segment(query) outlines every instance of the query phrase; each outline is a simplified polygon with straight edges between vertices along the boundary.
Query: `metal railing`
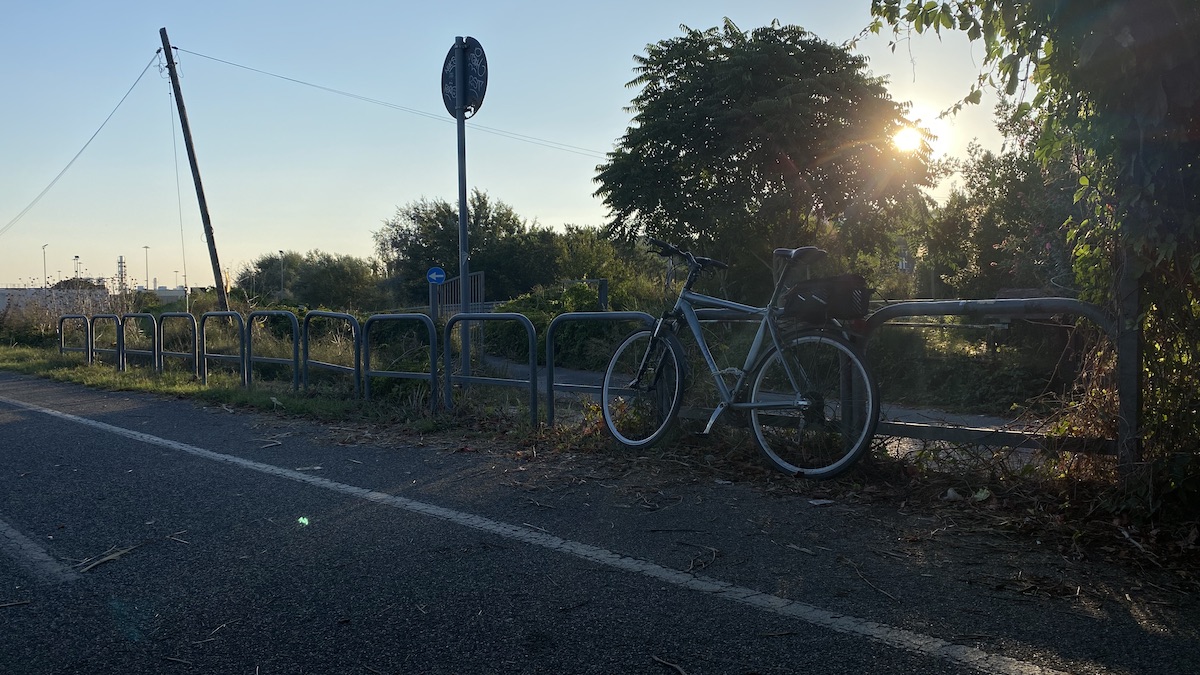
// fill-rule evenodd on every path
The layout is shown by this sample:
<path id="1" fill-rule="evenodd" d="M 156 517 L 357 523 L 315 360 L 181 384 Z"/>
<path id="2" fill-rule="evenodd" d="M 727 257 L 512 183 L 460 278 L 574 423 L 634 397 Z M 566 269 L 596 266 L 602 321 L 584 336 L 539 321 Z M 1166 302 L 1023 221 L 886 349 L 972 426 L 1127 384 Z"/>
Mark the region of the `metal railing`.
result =
<path id="1" fill-rule="evenodd" d="M 242 385 L 248 387 L 249 381 L 247 362 L 248 347 L 247 342 L 245 321 L 240 313 L 232 311 L 205 312 L 200 318 L 198 332 L 199 356 L 199 376 L 202 384 L 208 384 L 208 363 L 210 359 L 228 362 L 233 361 L 237 362 Z M 239 349 L 239 355 L 219 354 L 209 353 L 207 347 L 206 324 L 209 319 L 223 317 L 235 319 Z"/>
<path id="2" fill-rule="evenodd" d="M 281 310 L 262 310 L 252 312 L 248 315 L 244 326 L 245 342 L 246 373 L 245 382 L 248 387 L 252 384 L 253 368 L 254 363 L 267 364 L 288 365 L 292 366 L 293 380 L 293 391 L 298 391 L 300 384 L 301 363 L 300 354 L 300 331 L 298 319 L 293 312 Z M 279 317 L 289 320 L 291 331 L 292 359 L 277 357 L 255 356 L 253 350 L 252 341 L 255 318 Z"/>
<path id="3" fill-rule="evenodd" d="M 353 378 L 354 395 L 356 399 L 360 397 L 360 386 L 362 375 L 362 363 L 361 326 L 357 318 L 349 314 L 321 311 L 310 311 L 305 316 L 303 326 L 303 337 L 302 342 L 303 356 L 302 360 L 303 380 L 303 386 L 307 390 L 309 383 L 309 367 L 314 367 L 332 371 L 351 374 Z M 352 333 L 353 357 L 353 366 L 348 366 L 315 360 L 310 358 L 310 328 L 312 320 L 317 318 L 326 318 L 344 321 L 350 325 Z"/>
<path id="4" fill-rule="evenodd" d="M 1018 299 L 907 301 L 884 306 L 867 317 L 864 329 L 864 343 L 880 327 L 897 319 L 925 316 L 1014 317 L 1054 314 L 1067 314 L 1086 318 L 1098 327 L 1115 343 L 1118 331 L 1115 321 L 1098 306 L 1070 298 L 1030 298 Z M 1109 439 L 1051 436 L 1043 434 L 995 429 L 881 420 L 877 428 L 877 435 L 975 445 L 1054 450 L 1116 455 L 1125 438 Z M 1132 395 L 1118 384 L 1118 395 L 1123 398 Z M 1136 423 L 1131 430 L 1136 439 Z"/>
<path id="5" fill-rule="evenodd" d="M 192 366 L 193 376 L 199 379 L 199 358 L 198 325 L 195 316 L 190 313 L 182 312 L 165 312 L 158 317 L 158 332 L 160 336 L 160 348 L 159 361 L 160 373 L 164 366 L 166 357 L 173 357 L 190 359 Z M 184 319 L 188 323 L 191 348 L 191 352 L 179 352 L 167 350 L 165 344 L 165 324 L 167 319 Z"/>
<path id="6" fill-rule="evenodd" d="M 123 361 L 127 364 L 129 355 L 149 357 L 152 365 L 156 372 L 161 372 L 161 345 L 158 324 L 153 314 L 145 313 L 128 313 L 121 316 L 121 323 L 119 329 L 121 333 L 121 343 L 123 347 Z M 136 326 L 139 319 L 149 322 L 151 345 L 150 349 L 129 349 L 128 344 L 128 337 L 127 332 L 131 323 Z"/>
<path id="7" fill-rule="evenodd" d="M 644 312 L 571 312 L 559 315 L 552 320 L 547 328 L 546 343 L 546 420 L 547 426 L 554 426 L 555 410 L 555 391 L 563 391 L 599 394 L 602 386 L 583 383 L 556 383 L 555 350 L 555 337 L 558 328 L 565 323 L 585 321 L 640 321 L 645 325 L 652 325 L 656 318 Z"/>
<path id="8" fill-rule="evenodd" d="M 531 425 L 536 426 L 538 418 L 537 411 L 538 388 L 537 375 L 537 366 L 538 354 L 535 328 L 529 318 L 519 313 L 460 313 L 451 317 L 446 324 L 443 335 L 445 374 L 445 386 L 444 395 L 445 407 L 450 410 L 453 406 L 452 395 L 452 385 L 456 382 L 467 384 L 491 384 L 528 386 Z M 529 368 L 527 380 L 454 374 L 451 367 L 451 328 L 457 323 L 462 321 L 494 322 L 499 321 L 516 321 L 526 328 L 528 340 Z"/>
<path id="9" fill-rule="evenodd" d="M 64 354 L 68 352 L 79 352 L 85 354 L 85 362 L 90 366 L 93 362 L 93 354 L 92 350 L 93 344 L 92 323 L 88 316 L 80 314 L 67 314 L 59 317 L 58 323 L 59 353 Z M 64 329 L 65 323 L 69 320 L 75 320 L 82 321 L 84 329 L 85 343 L 83 347 L 68 347 L 66 344 L 66 332 Z"/>
<path id="10" fill-rule="evenodd" d="M 294 313 L 283 311 L 252 312 L 246 320 L 236 312 L 208 312 L 192 322 L 194 352 L 168 352 L 162 349 L 162 323 L 165 319 L 192 317 L 184 313 L 162 314 L 153 333 L 156 346 L 155 366 L 161 369 L 164 356 L 193 358 L 197 377 L 206 384 L 209 359 L 237 362 L 243 386 L 250 386 L 252 363 L 271 363 L 293 366 L 293 390 L 298 389 L 301 376 L 307 387 L 310 366 L 350 374 L 354 379 L 355 395 L 370 400 L 372 377 L 421 379 L 429 381 L 432 409 L 442 401 L 447 409 L 453 408 L 452 386 L 482 384 L 528 388 L 531 425 L 537 425 L 539 388 L 536 328 L 525 315 L 513 313 L 460 313 L 450 317 L 442 331 L 440 366 L 437 324 L 427 315 L 414 313 L 373 315 L 362 324 L 348 313 L 309 312 L 301 330 Z M 1114 320 L 1098 306 L 1070 298 L 1034 298 L 1028 299 L 909 301 L 885 306 L 870 314 L 860 326 L 864 341 L 885 324 L 901 319 L 921 316 L 1022 317 L 1067 314 L 1087 318 L 1115 341 L 1120 331 Z M 1137 445 L 1138 420 L 1123 421 L 1118 439 L 1068 438 L 1016 431 L 881 420 L 878 429 L 879 435 L 975 444 L 1112 454 Z M 528 379 L 489 377 L 452 372 L 451 328 L 462 322 L 516 321 L 525 328 L 529 345 Z M 59 353 L 82 352 L 90 364 L 98 353 L 115 355 L 118 369 L 124 370 L 126 353 L 146 354 L 146 350 L 126 351 L 123 330 L 129 320 L 149 317 L 143 314 L 86 316 L 74 314 L 59 317 Z M 423 325 L 429 337 L 429 367 L 427 371 L 398 371 L 372 368 L 371 329 L 381 322 L 417 321 Z M 573 312 L 557 316 L 547 327 L 545 381 L 547 424 L 555 424 L 555 392 L 597 393 L 601 388 L 597 384 L 558 381 L 554 355 L 557 333 L 564 323 L 582 321 L 637 321 L 649 325 L 655 318 L 643 312 Z M 310 355 L 311 321 L 316 318 L 339 319 L 351 325 L 355 365 L 349 366 L 313 360 Z M 272 316 L 288 319 L 292 326 L 293 357 L 289 359 L 253 356 L 252 329 L 253 320 Z M 208 353 L 205 322 L 221 316 L 234 320 L 239 348 L 239 354 Z M 99 348 L 95 346 L 96 321 L 112 320 L 117 327 L 115 348 Z M 66 346 L 66 322 L 83 321 L 86 342 L 83 347 Z M 1132 395 L 1125 380 L 1118 383 L 1118 395 L 1123 399 Z M 719 313 L 702 317 L 706 320 L 725 320 Z M 1118 360 L 1130 358 L 1118 351 Z"/>
<path id="11" fill-rule="evenodd" d="M 125 371 L 124 344 L 124 337 L 121 317 L 115 314 L 95 314 L 89 320 L 91 339 L 90 352 L 93 360 L 89 363 L 94 363 L 97 354 L 113 354 L 116 361 L 116 367 L 119 372 Z M 116 335 L 114 348 L 103 348 L 95 346 L 96 324 L 98 320 L 110 320 L 114 322 Z"/>
<path id="12" fill-rule="evenodd" d="M 437 329 L 432 319 L 425 314 L 406 313 L 402 314 L 383 314 L 370 316 L 362 327 L 362 373 L 364 400 L 371 400 L 371 381 L 373 377 L 412 379 L 428 379 L 430 388 L 431 409 L 436 410 L 438 405 L 438 360 Z M 387 322 L 401 322 L 403 321 L 419 321 L 426 329 L 429 340 L 429 371 L 425 373 L 408 371 L 376 370 L 371 368 L 371 354 L 370 329 L 375 325 Z"/>

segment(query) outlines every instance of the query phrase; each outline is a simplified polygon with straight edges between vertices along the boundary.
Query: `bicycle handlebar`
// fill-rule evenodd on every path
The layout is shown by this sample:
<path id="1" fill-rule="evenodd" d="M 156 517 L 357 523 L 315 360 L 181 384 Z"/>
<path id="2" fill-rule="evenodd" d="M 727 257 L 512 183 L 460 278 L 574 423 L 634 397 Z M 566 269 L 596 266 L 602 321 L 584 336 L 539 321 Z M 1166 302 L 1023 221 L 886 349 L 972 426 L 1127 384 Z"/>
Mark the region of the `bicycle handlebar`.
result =
<path id="1" fill-rule="evenodd" d="M 656 253 L 660 256 L 665 257 L 677 256 L 685 259 L 691 267 L 701 268 L 712 267 L 719 269 L 727 269 L 728 265 L 724 262 L 709 258 L 694 255 L 688 251 L 683 250 L 676 246 L 655 238 L 648 238 L 648 242 L 659 249 L 650 251 Z"/>

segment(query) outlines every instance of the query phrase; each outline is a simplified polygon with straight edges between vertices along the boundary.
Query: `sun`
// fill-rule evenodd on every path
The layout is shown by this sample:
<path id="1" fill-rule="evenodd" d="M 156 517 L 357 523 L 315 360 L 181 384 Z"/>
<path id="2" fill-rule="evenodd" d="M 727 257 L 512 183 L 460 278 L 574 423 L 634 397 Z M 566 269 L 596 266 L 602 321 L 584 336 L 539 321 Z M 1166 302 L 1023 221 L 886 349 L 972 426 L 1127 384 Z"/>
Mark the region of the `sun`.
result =
<path id="1" fill-rule="evenodd" d="M 921 131 L 915 127 L 911 126 L 906 126 L 896 133 L 893 137 L 893 143 L 897 149 L 903 152 L 914 152 L 922 148 L 924 140 Z"/>

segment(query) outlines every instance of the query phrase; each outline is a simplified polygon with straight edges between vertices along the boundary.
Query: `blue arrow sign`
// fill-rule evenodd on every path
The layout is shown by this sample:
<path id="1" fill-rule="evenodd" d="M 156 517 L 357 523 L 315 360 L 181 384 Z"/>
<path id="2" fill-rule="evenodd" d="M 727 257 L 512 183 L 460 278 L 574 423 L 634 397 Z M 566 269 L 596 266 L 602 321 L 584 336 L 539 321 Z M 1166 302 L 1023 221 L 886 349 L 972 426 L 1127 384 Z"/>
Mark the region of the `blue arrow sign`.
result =
<path id="1" fill-rule="evenodd" d="M 436 285 L 440 285 L 446 280 L 446 273 L 441 267 L 432 267 L 427 272 L 427 281 L 431 284 Z"/>

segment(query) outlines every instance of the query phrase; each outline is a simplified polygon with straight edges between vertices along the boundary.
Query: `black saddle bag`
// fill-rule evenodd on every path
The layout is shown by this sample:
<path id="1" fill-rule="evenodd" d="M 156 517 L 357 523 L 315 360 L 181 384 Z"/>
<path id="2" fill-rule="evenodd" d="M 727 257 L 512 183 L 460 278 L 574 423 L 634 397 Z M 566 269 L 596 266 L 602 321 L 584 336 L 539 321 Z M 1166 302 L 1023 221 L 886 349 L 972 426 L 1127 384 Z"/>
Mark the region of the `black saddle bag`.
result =
<path id="1" fill-rule="evenodd" d="M 836 276 L 813 279 L 798 282 L 787 291 L 782 300 L 783 317 L 813 323 L 819 323 L 832 319 L 852 319 L 864 317 L 869 313 L 869 302 L 871 291 L 862 275 L 844 274 Z"/>

